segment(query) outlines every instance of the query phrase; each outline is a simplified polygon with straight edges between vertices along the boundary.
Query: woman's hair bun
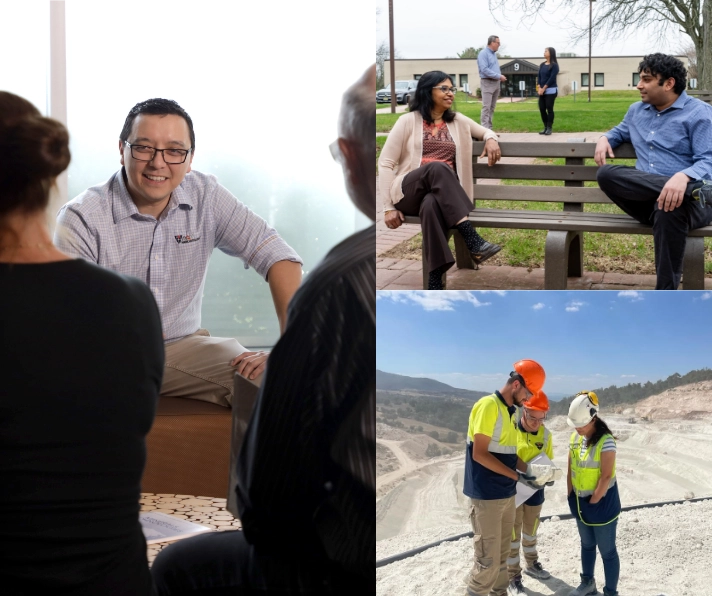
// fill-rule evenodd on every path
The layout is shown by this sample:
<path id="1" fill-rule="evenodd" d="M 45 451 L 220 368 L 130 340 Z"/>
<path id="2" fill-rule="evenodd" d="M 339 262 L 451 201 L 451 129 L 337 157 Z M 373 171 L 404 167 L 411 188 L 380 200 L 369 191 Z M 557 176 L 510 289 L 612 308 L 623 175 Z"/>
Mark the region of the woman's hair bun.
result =
<path id="1" fill-rule="evenodd" d="M 29 118 L 10 127 L 0 127 L 0 178 L 7 180 L 13 179 L 54 178 L 66 169 L 70 161 L 69 136 L 66 128 L 58 121 L 42 117 Z"/>
<path id="2" fill-rule="evenodd" d="M 64 125 L 54 119 L 43 117 L 31 103 L 23 98 L 8 92 L 0 91 L 0 216 L 18 209 L 28 212 L 45 208 L 49 198 L 49 190 L 55 178 L 68 167 L 70 162 L 69 135 Z"/>

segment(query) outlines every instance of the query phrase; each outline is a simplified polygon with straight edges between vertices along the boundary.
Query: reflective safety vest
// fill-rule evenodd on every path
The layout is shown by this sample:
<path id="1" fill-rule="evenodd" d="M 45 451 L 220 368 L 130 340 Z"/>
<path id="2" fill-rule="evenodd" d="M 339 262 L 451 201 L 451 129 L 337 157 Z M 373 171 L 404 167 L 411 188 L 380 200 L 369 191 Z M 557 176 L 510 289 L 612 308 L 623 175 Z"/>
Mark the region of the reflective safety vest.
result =
<path id="1" fill-rule="evenodd" d="M 490 432 L 482 433 L 483 429 L 489 431 L 489 428 L 480 428 L 480 426 L 485 426 L 490 427 L 490 420 L 483 420 L 484 424 L 476 426 L 479 410 L 493 402 L 497 407 L 491 439 L 488 446 L 488 451 L 494 453 L 505 455 L 517 455 L 517 431 L 506 405 L 498 398 L 496 394 L 492 394 L 481 398 L 473 407 L 470 416 L 468 431 L 468 445 L 474 444 L 474 434 L 488 434 Z"/>
<path id="2" fill-rule="evenodd" d="M 546 454 L 551 459 L 553 456 L 553 450 L 549 449 L 551 438 L 551 432 L 541 424 L 536 434 L 531 433 L 517 429 L 518 435 L 517 455 L 525 462 L 529 462 L 535 457 L 542 453 Z"/>
<path id="3" fill-rule="evenodd" d="M 583 441 L 583 437 L 574 432 L 571 436 L 570 441 L 571 469 L 571 476 L 572 486 L 577 497 L 585 497 L 590 496 L 594 493 L 601 475 L 601 452 L 606 438 L 611 437 L 610 434 L 603 435 L 599 440 L 593 449 L 589 446 L 586 450 L 583 457 L 581 457 L 581 446 Z M 616 484 L 616 468 L 614 462 L 613 474 L 608 487 L 609 489 Z"/>

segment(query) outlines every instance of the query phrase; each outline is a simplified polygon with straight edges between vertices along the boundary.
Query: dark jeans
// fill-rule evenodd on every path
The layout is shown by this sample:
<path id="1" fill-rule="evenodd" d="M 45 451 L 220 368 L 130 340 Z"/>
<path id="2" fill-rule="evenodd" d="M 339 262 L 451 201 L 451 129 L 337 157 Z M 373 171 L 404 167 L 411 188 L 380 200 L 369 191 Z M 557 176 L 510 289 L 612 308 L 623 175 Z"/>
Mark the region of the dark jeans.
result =
<path id="1" fill-rule="evenodd" d="M 643 172 L 632 167 L 613 165 L 603 165 L 598 170 L 597 179 L 600 187 L 610 199 L 626 213 L 641 223 L 652 226 L 653 232 L 657 280 L 656 289 L 677 289 L 681 280 L 683 261 L 688 231 L 710 224 L 712 220 L 712 206 L 702 207 L 699 201 L 692 200 L 690 196 L 695 182 L 688 183 L 683 203 L 674 210 L 666 212 L 658 208 L 657 198 L 670 177 Z"/>
<path id="2" fill-rule="evenodd" d="M 538 102 L 542 121 L 545 127 L 552 127 L 554 120 L 554 102 L 559 92 L 547 95 L 545 94 L 539 96 Z"/>
<path id="3" fill-rule="evenodd" d="M 428 273 L 445 265 L 449 268 L 455 260 L 448 245 L 448 231 L 459 221 L 468 215 L 473 208 L 473 204 L 460 184 L 456 174 L 453 169 L 443 162 L 432 162 L 414 170 L 405 176 L 402 183 L 404 197 L 394 206 L 406 215 L 420 216 L 424 251 L 428 266 Z"/>
<path id="4" fill-rule="evenodd" d="M 364 594 L 373 589 L 373 579 L 348 576 L 335 572 L 328 562 L 320 558 L 309 560 L 301 545 L 286 542 L 281 545 L 280 556 L 270 553 L 263 553 L 247 542 L 242 531 L 226 531 L 199 535 L 175 543 L 160 552 L 155 560 L 151 570 L 159 596 L 224 596 L 267 596 L 353 594 Z"/>
<path id="5" fill-rule="evenodd" d="M 606 590 L 616 592 L 620 571 L 620 563 L 615 541 L 616 537 L 617 520 L 603 526 L 587 526 L 577 518 L 577 524 L 581 542 L 582 575 L 594 578 L 594 573 L 597 545 L 602 558 L 604 569 Z"/>

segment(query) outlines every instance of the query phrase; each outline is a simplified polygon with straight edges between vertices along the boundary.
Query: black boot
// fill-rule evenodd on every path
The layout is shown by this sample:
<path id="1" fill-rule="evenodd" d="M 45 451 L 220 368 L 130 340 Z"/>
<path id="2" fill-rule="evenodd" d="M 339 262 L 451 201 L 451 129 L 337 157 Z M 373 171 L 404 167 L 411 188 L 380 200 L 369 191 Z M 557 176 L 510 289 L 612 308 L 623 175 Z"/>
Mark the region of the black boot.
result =
<path id="1" fill-rule="evenodd" d="M 548 126 L 545 122 L 544 125 L 544 130 L 543 130 L 537 134 L 543 135 L 546 134 L 546 130 L 548 129 Z"/>
<path id="2" fill-rule="evenodd" d="M 549 126 L 547 126 L 544 131 L 543 134 L 548 136 L 552 134 L 552 128 Z"/>

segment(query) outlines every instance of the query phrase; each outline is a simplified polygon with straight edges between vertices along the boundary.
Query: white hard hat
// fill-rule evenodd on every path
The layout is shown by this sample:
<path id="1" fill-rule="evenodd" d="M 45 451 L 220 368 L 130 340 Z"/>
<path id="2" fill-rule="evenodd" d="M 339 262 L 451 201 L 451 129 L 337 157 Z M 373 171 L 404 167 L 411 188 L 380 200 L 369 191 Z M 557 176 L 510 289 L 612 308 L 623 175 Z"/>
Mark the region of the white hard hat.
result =
<path id="1" fill-rule="evenodd" d="M 570 405 L 567 420 L 568 425 L 575 428 L 580 428 L 587 425 L 597 414 L 599 410 L 598 399 L 595 393 L 591 391 L 579 392 Z"/>

